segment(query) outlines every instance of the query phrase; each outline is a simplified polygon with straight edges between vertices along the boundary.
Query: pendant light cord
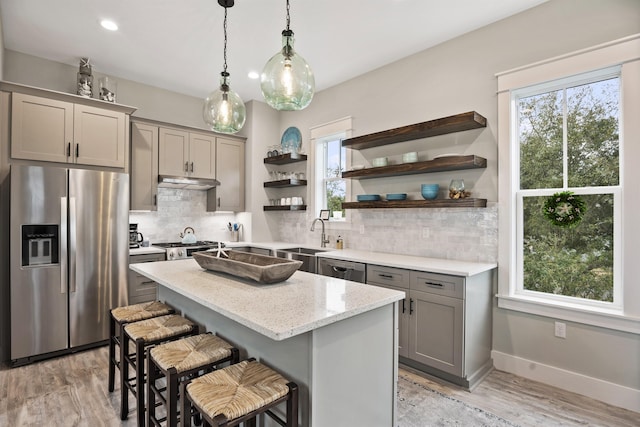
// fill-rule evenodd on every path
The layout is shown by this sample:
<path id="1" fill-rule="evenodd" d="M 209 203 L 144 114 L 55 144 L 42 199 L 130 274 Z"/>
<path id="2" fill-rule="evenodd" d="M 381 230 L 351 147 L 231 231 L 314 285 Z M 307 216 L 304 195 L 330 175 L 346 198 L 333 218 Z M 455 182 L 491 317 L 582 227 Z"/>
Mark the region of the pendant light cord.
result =
<path id="1" fill-rule="evenodd" d="M 224 22 L 223 26 L 224 32 L 224 42 L 223 55 L 224 59 L 223 70 L 223 75 L 226 76 L 228 75 L 227 70 L 227 8 L 225 5 L 224 10 Z"/>
<path id="2" fill-rule="evenodd" d="M 290 5 L 289 0 L 286 0 L 286 30 L 289 31 L 290 31 Z"/>

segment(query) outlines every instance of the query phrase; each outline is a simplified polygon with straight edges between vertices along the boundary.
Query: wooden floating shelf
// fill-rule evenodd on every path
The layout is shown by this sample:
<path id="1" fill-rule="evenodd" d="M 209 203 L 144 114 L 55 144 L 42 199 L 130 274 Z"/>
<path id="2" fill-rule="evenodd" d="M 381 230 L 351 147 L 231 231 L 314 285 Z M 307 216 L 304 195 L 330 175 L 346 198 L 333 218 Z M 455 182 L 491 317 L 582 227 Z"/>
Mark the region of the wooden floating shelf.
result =
<path id="1" fill-rule="evenodd" d="M 293 153 L 286 153 L 278 156 L 268 157 L 264 158 L 264 163 L 267 164 L 281 165 L 286 164 L 304 161 L 308 160 L 307 159 L 307 155 L 303 154 Z"/>
<path id="2" fill-rule="evenodd" d="M 361 179 L 376 178 L 394 176 L 418 174 L 469 169 L 486 168 L 486 159 L 475 155 L 468 155 L 466 156 L 458 156 L 442 157 L 437 159 L 426 161 L 370 168 L 344 172 L 342 174 L 342 178 Z"/>
<path id="3" fill-rule="evenodd" d="M 291 179 L 286 179 L 284 180 L 270 181 L 263 184 L 265 188 L 280 188 L 300 186 L 307 186 L 307 180 Z"/>
<path id="4" fill-rule="evenodd" d="M 447 199 L 421 200 L 386 201 L 349 202 L 342 202 L 342 209 L 362 209 L 385 208 L 485 208 L 487 203 L 487 199 L 466 198 L 457 200 Z"/>
<path id="5" fill-rule="evenodd" d="M 269 205 L 267 206 L 263 206 L 263 211 L 306 211 L 307 207 L 306 205 L 289 205 L 273 206 Z"/>
<path id="6" fill-rule="evenodd" d="M 465 113 L 396 128 L 357 137 L 350 138 L 342 140 L 342 146 L 348 148 L 360 150 L 370 148 L 412 140 L 425 138 L 457 132 L 486 127 L 486 118 L 474 111 Z"/>

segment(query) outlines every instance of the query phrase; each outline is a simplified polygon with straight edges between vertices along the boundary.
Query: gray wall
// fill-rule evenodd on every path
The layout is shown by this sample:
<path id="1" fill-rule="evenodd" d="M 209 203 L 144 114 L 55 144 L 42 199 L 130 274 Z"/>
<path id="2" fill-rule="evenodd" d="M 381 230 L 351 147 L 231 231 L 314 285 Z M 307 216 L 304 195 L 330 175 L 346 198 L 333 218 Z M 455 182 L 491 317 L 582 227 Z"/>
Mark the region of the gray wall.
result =
<path id="1" fill-rule="evenodd" d="M 258 100 L 248 103 L 249 121 L 244 131 L 247 137 L 247 206 L 251 213 L 253 240 L 284 240 L 316 244 L 319 235 L 309 232 L 310 222 L 317 212 L 295 213 L 263 213 L 262 206 L 269 198 L 261 184 L 269 177 L 263 161 L 267 146 L 279 143 L 282 132 L 291 125 L 301 129 L 305 147 L 308 151 L 309 128 L 347 116 L 354 117 L 354 136 L 468 111 L 475 110 L 488 119 L 488 128 L 445 138 L 433 138 L 425 141 L 422 150 L 480 154 L 488 159 L 487 170 L 465 174 L 475 196 L 487 198 L 491 205 L 480 214 L 475 210 L 410 209 L 354 213 L 358 230 L 352 230 L 350 224 L 329 228 L 331 239 L 342 232 L 347 247 L 421 255 L 439 254 L 448 258 L 497 261 L 497 144 L 496 140 L 497 110 L 495 73 L 640 32 L 640 2 L 635 0 L 551 0 L 543 5 L 470 33 L 316 94 L 313 103 L 304 111 L 276 114 Z M 567 323 L 567 340 L 559 340 L 553 336 L 553 319 L 494 309 L 494 350 L 640 390 L 640 337 L 599 328 Z M 137 116 L 198 127 L 203 127 L 200 111 L 202 100 L 119 79 L 118 102 L 138 106 Z M 4 69 L 6 80 L 73 93 L 75 68 L 6 50 Z M 451 174 L 432 174 L 383 183 L 383 190 L 405 186 L 411 193 L 426 179 L 445 184 L 452 178 Z M 353 194 L 378 190 L 369 183 L 354 183 Z M 416 239 L 416 231 L 426 227 L 430 230 L 429 239 Z M 368 160 L 379 153 L 359 153 Z M 366 236 L 359 233 L 359 224 L 365 225 Z"/>

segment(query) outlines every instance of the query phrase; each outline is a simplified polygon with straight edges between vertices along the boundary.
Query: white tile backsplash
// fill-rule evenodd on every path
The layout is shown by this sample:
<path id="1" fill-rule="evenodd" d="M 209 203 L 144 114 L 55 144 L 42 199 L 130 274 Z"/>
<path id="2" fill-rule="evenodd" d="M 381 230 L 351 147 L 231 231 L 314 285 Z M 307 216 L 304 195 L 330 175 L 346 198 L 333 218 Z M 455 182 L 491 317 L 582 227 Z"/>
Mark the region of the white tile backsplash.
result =
<path id="1" fill-rule="evenodd" d="M 496 203 L 488 203 L 488 208 L 393 209 L 349 210 L 349 222 L 326 222 L 326 232 L 330 240 L 329 247 L 334 247 L 338 234 L 343 238 L 345 248 L 419 256 L 481 262 L 497 262 L 498 234 L 498 209 Z M 319 246 L 321 238 L 321 228 L 318 223 L 314 233 L 309 230 L 315 216 L 309 212 L 272 212 L 279 217 L 279 240 L 288 242 Z"/>
<path id="2" fill-rule="evenodd" d="M 238 222 L 234 213 L 230 212 L 219 213 L 215 212 L 206 212 L 207 191 L 186 190 L 163 188 L 158 188 L 158 210 L 154 212 L 142 212 L 134 211 L 130 212 L 129 222 L 138 224 L 138 229 L 143 235 L 145 239 L 153 242 L 168 242 L 181 240 L 179 234 L 188 226 L 194 228 L 196 237 L 200 240 L 227 241 L 231 238 L 226 226 L 230 222 Z"/>

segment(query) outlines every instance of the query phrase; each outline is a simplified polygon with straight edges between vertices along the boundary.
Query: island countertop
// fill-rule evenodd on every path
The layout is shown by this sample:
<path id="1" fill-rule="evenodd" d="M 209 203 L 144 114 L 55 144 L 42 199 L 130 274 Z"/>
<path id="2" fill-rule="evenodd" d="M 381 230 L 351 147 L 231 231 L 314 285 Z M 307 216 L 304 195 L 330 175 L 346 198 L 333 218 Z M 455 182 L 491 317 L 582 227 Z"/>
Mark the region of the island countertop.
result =
<path id="1" fill-rule="evenodd" d="M 405 297 L 404 292 L 298 271 L 284 282 L 266 285 L 202 269 L 194 259 L 136 264 L 129 265 L 131 269 L 188 298 L 273 340 L 280 341 L 398 301 Z"/>

